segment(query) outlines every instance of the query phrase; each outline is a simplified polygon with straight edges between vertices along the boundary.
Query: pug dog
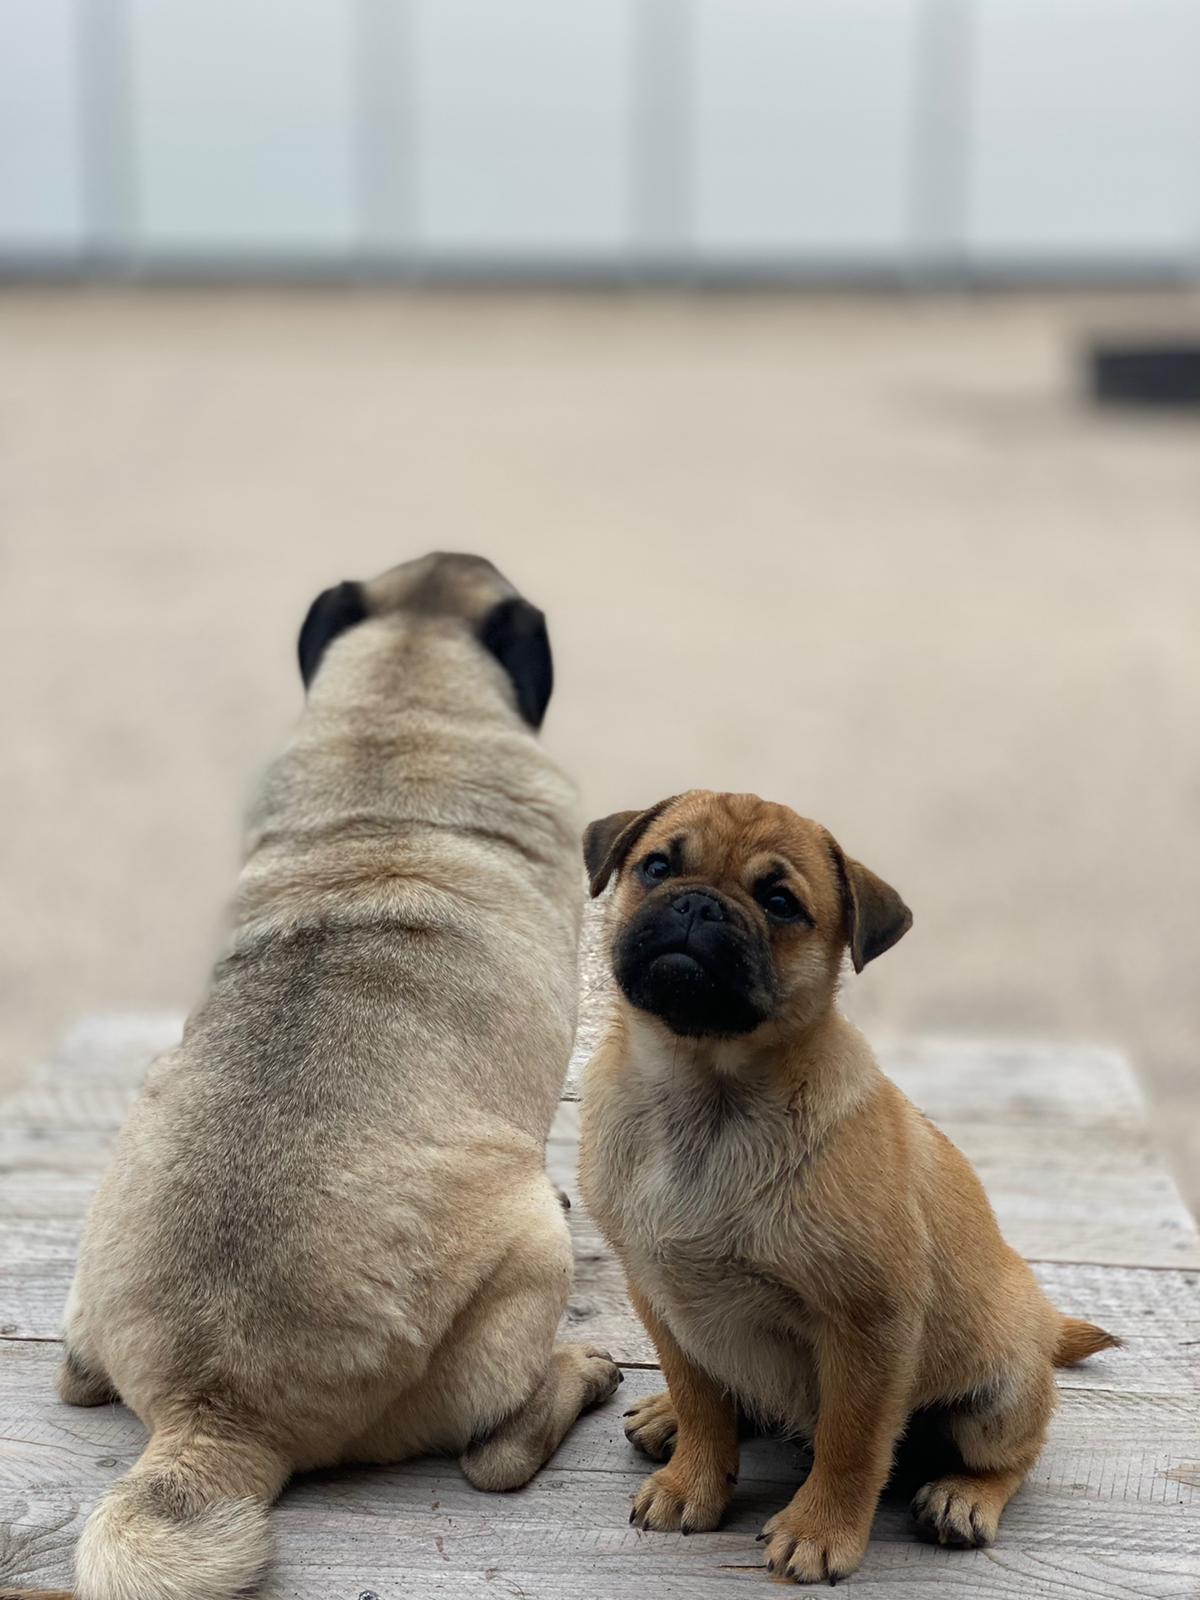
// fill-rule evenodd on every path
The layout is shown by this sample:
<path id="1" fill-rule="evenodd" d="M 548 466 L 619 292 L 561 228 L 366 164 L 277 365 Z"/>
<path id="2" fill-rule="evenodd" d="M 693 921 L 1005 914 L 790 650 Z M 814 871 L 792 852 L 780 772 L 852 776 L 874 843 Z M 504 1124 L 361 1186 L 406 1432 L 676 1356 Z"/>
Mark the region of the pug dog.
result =
<path id="1" fill-rule="evenodd" d="M 911 926 L 911 913 L 891 886 L 846 854 L 824 827 L 752 795 L 694 791 L 592 823 L 583 846 L 593 896 L 615 880 L 608 917 L 617 1006 L 585 1076 L 580 1178 L 586 1203 L 625 1267 L 631 1299 L 657 1348 L 669 1388 L 630 1411 L 627 1434 L 651 1456 L 671 1458 L 637 1493 L 630 1519 L 642 1529 L 700 1531 L 718 1526 L 737 1483 L 740 1410 L 812 1440 L 814 1460 L 809 1478 L 763 1529 L 769 1571 L 800 1583 L 837 1582 L 860 1565 L 898 1441 L 913 1415 L 936 1419 L 952 1459 L 912 1503 L 919 1532 L 942 1543 L 976 1547 L 994 1540 L 1002 1511 L 1038 1456 L 1055 1402 L 1054 1368 L 1118 1343 L 1099 1327 L 1062 1316 L 1045 1298 L 1028 1266 L 1003 1240 L 981 1185 L 965 1159 L 879 1069 L 864 1038 L 835 1008 L 844 955 L 858 972 L 897 943 Z"/>
<path id="2" fill-rule="evenodd" d="M 177 1049 L 151 1067 L 90 1213 L 68 1309 L 59 1393 L 71 1405 L 124 1400 L 151 1433 L 143 1456 L 92 1512 L 77 1552 L 77 1600 L 224 1600 L 257 1581 L 269 1557 L 268 1508 L 292 1473 L 344 1463 L 392 1463 L 423 1452 L 455 1453 L 469 1482 L 487 1491 L 517 1488 L 553 1453 L 581 1410 L 610 1396 L 620 1377 L 606 1353 L 555 1340 L 573 1269 L 566 1223 L 542 1162 L 575 1025 L 579 869 L 573 788 L 535 738 L 552 689 L 552 658 L 544 619 L 486 559 L 436 554 L 321 594 L 298 639 L 307 703 L 294 738 L 268 773 L 252 812 L 231 935 Z"/>

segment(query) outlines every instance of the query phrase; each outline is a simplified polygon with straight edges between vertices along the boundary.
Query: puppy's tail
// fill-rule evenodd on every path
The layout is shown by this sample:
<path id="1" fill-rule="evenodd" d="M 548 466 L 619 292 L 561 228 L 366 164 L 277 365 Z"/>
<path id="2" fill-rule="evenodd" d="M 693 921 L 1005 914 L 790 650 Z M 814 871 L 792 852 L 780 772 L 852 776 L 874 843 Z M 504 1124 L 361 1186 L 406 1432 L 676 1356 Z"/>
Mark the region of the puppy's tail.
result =
<path id="1" fill-rule="evenodd" d="M 258 1581 L 270 1557 L 269 1507 L 288 1476 L 283 1458 L 247 1433 L 237 1434 L 194 1417 L 178 1432 L 155 1434 L 137 1465 L 100 1502 L 85 1525 L 76 1557 L 75 1600 L 228 1600 Z"/>
<path id="2" fill-rule="evenodd" d="M 1121 1339 L 1086 1321 L 1063 1316 L 1060 1320 L 1058 1339 L 1053 1358 L 1055 1367 L 1070 1366 L 1104 1349 L 1121 1348 Z"/>

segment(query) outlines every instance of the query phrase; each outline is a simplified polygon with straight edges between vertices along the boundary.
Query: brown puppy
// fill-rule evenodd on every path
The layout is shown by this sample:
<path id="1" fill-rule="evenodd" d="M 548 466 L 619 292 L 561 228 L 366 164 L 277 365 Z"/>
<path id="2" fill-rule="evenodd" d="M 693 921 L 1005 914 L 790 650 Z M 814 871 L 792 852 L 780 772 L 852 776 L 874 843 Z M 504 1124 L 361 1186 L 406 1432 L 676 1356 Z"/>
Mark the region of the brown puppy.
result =
<path id="1" fill-rule="evenodd" d="M 644 1482 L 630 1518 L 646 1529 L 714 1529 L 730 1498 L 738 1466 L 737 1406 L 812 1438 L 815 1466 L 798 1493 L 764 1528 L 770 1570 L 800 1582 L 835 1581 L 859 1566 L 897 1442 L 913 1412 L 933 1407 L 957 1446 L 958 1469 L 922 1487 L 913 1504 L 920 1531 L 947 1544 L 980 1545 L 995 1537 L 1001 1512 L 1038 1455 L 1056 1398 L 1052 1369 L 1117 1342 L 1098 1328 L 1062 1317 L 1046 1300 L 1026 1263 L 1006 1245 L 971 1166 L 879 1070 L 865 1041 L 833 1005 L 845 951 L 857 972 L 906 933 L 912 916 L 895 891 L 844 853 L 825 828 L 753 796 L 690 792 L 641 812 L 621 812 L 588 828 L 584 848 L 594 896 L 617 877 L 610 913 L 613 963 L 622 999 L 586 1075 L 581 1173 L 583 1196 L 626 1268 L 632 1300 L 656 1345 L 670 1389 L 634 1409 L 628 1435 L 660 1460 L 675 1437 L 670 1463 Z"/>

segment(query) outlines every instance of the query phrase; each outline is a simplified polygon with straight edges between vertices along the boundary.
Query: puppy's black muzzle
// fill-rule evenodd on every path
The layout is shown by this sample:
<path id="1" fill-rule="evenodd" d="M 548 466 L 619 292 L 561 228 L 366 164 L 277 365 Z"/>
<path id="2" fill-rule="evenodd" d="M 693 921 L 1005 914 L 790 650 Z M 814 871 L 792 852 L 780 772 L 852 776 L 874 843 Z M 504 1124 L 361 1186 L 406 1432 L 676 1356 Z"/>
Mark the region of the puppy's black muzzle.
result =
<path id="1" fill-rule="evenodd" d="M 619 936 L 614 947 L 614 974 L 632 1005 L 658 1016 L 673 1032 L 686 1036 L 735 1036 L 752 1031 L 769 1017 L 774 1001 L 773 971 L 764 940 L 739 910 L 708 889 L 692 888 L 671 894 L 660 892 L 649 897 Z"/>

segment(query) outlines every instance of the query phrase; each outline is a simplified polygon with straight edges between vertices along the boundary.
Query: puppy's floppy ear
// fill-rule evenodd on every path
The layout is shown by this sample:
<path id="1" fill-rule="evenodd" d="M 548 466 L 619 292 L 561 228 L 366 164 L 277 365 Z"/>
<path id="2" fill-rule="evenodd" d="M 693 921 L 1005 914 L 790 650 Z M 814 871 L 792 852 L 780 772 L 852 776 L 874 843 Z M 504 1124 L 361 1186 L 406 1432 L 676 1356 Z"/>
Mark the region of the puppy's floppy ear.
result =
<path id="1" fill-rule="evenodd" d="M 896 944 L 912 925 L 913 917 L 910 910 L 893 888 L 860 863 L 845 854 L 830 836 L 829 843 L 840 876 L 848 944 L 855 973 L 860 973 L 867 964 Z"/>
<path id="2" fill-rule="evenodd" d="M 322 592 L 310 606 L 299 635 L 298 650 L 300 668 L 305 688 L 309 686 L 329 643 L 347 629 L 366 619 L 367 613 L 362 585 L 354 582 L 345 581 Z"/>
<path id="3" fill-rule="evenodd" d="M 540 727 L 551 696 L 553 685 L 553 663 L 545 617 L 541 611 L 519 596 L 500 602 L 488 612 L 481 623 L 479 637 L 484 646 L 503 666 L 512 683 L 518 709 L 526 722 L 535 729 Z"/>
<path id="4" fill-rule="evenodd" d="M 671 796 L 644 810 L 622 811 L 590 823 L 583 834 L 583 855 L 589 878 L 590 893 L 593 898 L 597 897 L 607 885 L 613 873 L 621 868 L 632 850 L 647 829 L 679 796 Z"/>

